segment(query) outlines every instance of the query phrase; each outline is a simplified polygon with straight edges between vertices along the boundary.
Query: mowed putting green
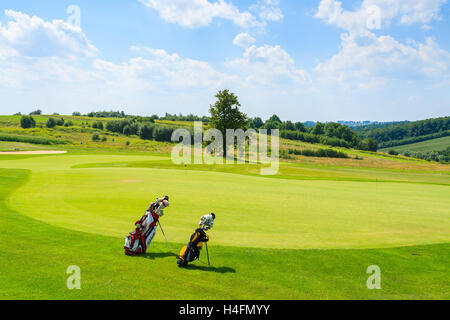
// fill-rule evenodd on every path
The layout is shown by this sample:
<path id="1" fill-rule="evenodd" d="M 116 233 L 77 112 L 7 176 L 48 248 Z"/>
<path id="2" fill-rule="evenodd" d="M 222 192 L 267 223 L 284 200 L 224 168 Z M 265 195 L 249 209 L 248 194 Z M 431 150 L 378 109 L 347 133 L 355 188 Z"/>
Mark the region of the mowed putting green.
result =
<path id="1" fill-rule="evenodd" d="M 386 181 L 390 173 L 379 173 L 384 182 L 374 182 L 373 177 L 378 172 L 369 172 L 366 180 L 361 170 L 360 181 L 340 180 L 337 173 L 329 179 L 305 179 L 267 178 L 244 174 L 242 167 L 227 169 L 229 173 L 173 168 L 169 158 L 131 155 L 69 155 L 0 157 L 0 182 L 0 298 L 11 299 L 442 299 L 449 299 L 450 209 L 448 174 L 442 175 L 442 184 L 429 182 L 428 175 L 421 184 L 414 175 L 413 183 Z M 174 249 L 170 253 L 160 232 L 144 259 L 123 256 L 123 238 L 154 197 L 165 194 L 171 195 L 171 206 L 161 220 Z M 210 246 L 213 264 L 210 268 L 199 261 L 184 271 L 177 268 L 174 254 L 188 239 L 201 215 L 212 211 L 218 215 L 216 225 L 210 234 L 212 239 Z M 69 291 L 66 286 L 66 270 L 69 265 L 79 265 L 82 271 L 82 291 Z M 381 267 L 383 274 L 383 290 L 367 290 L 367 267 L 375 264 Z M 136 287 L 136 278 L 149 285 Z M 129 162 L 136 168 L 116 164 Z M 160 164 L 167 162 L 167 168 L 162 170 Z M 430 180 L 439 180 L 439 173 Z M 399 171 L 392 175 L 398 180 Z"/>
<path id="2" fill-rule="evenodd" d="M 213 211 L 219 216 L 214 232 L 217 245 L 294 249 L 315 248 L 370 248 L 450 242 L 450 230 L 448 186 L 399 183 L 371 183 L 355 181 L 323 180 L 287 180 L 214 172 L 140 168 L 72 168 L 77 165 L 88 162 L 127 161 L 143 160 L 138 156 L 59 156 L 15 161 L 16 166 L 33 170 L 28 183 L 10 197 L 9 203 L 12 209 L 55 226 L 104 235 L 120 237 L 128 232 L 134 221 L 142 214 L 155 196 L 167 194 L 171 196 L 171 206 L 162 220 L 172 241 L 183 242 L 188 234 L 195 226 L 200 216 Z M 149 161 L 162 159 L 159 157 L 146 157 Z"/>

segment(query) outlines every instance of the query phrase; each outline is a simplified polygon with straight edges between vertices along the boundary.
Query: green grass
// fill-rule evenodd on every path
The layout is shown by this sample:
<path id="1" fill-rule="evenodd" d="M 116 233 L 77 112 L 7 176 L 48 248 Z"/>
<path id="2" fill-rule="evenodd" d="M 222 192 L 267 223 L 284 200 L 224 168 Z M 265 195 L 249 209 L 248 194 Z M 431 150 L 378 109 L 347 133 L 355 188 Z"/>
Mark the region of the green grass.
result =
<path id="1" fill-rule="evenodd" d="M 238 165 L 232 167 L 241 174 L 225 173 L 218 171 L 179 170 L 156 168 L 130 168 L 126 167 L 106 168 L 72 168 L 84 163 L 109 161 L 115 163 L 120 159 L 133 162 L 143 159 L 171 164 L 169 160 L 164 160 L 160 157 L 100 155 L 99 156 L 63 156 L 32 158 L 20 160 L 2 161 L 1 166 L 5 168 L 20 168 L 33 170 L 29 182 L 10 197 L 10 206 L 21 213 L 56 226 L 105 235 L 121 236 L 147 205 L 151 197 L 160 194 L 170 194 L 172 198 L 170 213 L 165 219 L 168 231 L 174 241 L 182 242 L 185 236 L 182 231 L 194 228 L 199 216 L 212 210 L 220 213 L 222 223 L 215 230 L 221 245 L 273 248 L 362 248 L 387 247 L 445 242 L 450 240 L 448 213 L 450 198 L 446 197 L 449 185 L 415 183 L 377 182 L 341 180 L 336 176 L 331 179 L 277 179 L 245 174 Z M 267 238 L 268 225 L 275 236 Z M 246 217 L 243 221 L 235 216 Z"/>
<path id="2" fill-rule="evenodd" d="M 123 238 L 88 233 L 57 227 L 41 222 L 10 209 L 9 204 L 10 196 L 33 177 L 31 171 L 12 169 L 0 169 L 0 268 L 0 299 L 7 299 L 449 299 L 449 244 L 383 249 L 351 250 L 289 250 L 253 248 L 217 245 L 219 237 L 215 230 L 211 231 L 212 240 L 210 245 L 212 268 L 198 262 L 185 270 L 178 269 L 173 256 L 159 239 L 152 246 L 149 254 L 144 257 L 132 258 L 124 256 L 121 248 Z M 382 271 L 382 290 L 368 290 L 365 285 L 368 276 L 365 272 L 369 265 L 379 265 Z M 71 264 L 81 267 L 82 289 L 71 291 L 66 288 L 67 269 Z M 179 249 L 183 243 L 171 243 Z M 185 238 L 189 236 L 189 230 L 184 230 Z"/>
<path id="3" fill-rule="evenodd" d="M 450 211 L 450 167 L 402 157 L 338 148 L 333 149 L 364 160 L 303 157 L 281 164 L 278 176 L 260 177 L 261 165 L 197 165 L 175 166 L 170 160 L 171 145 L 112 134 L 81 126 L 82 122 L 100 120 L 93 118 L 63 116 L 74 122 L 74 127 L 53 129 L 41 128 L 26 130 L 17 127 L 20 117 L 0 116 L 0 134 L 70 140 L 70 144 L 50 148 L 70 151 L 64 155 L 0 155 L 0 299 L 449 299 Z M 214 211 L 218 216 L 210 245 L 212 268 L 197 262 L 188 270 L 178 270 L 174 255 L 166 247 L 164 237 L 158 232 L 148 255 L 139 259 L 123 256 L 123 239 L 153 198 L 164 194 L 171 195 L 171 205 L 162 221 L 175 253 L 186 243 L 201 215 Z M 76 264 L 82 269 L 82 291 L 71 291 L 66 288 L 66 268 Z M 366 289 L 367 267 L 376 264 L 382 268 L 382 290 L 373 291 Z M 44 150 L 50 147 L 16 142 L 0 142 L 0 150 Z M 282 148 L 311 149 L 321 146 L 282 140 Z M 91 137 L 95 131 L 109 138 L 107 143 L 93 143 Z M 45 123 L 48 116 L 35 117 L 38 124 Z"/>
<path id="4" fill-rule="evenodd" d="M 450 136 L 446 136 L 448 137 L 444 137 L 425 141 L 411 144 L 382 149 L 380 151 L 384 152 L 388 152 L 390 150 L 394 150 L 400 153 L 403 153 L 408 151 L 413 152 L 419 152 L 440 151 L 444 150 L 448 147 L 450 147 Z"/>

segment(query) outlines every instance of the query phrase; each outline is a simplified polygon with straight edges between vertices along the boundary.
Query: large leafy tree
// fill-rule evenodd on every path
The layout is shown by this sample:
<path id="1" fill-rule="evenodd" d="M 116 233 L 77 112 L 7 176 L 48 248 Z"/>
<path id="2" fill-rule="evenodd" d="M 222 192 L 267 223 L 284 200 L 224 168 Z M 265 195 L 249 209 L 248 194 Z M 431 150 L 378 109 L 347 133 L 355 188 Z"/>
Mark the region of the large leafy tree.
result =
<path id="1" fill-rule="evenodd" d="M 234 129 L 232 130 L 240 129 L 246 129 L 248 122 L 247 115 L 240 111 L 239 109 L 241 106 L 236 95 L 232 93 L 227 89 L 223 90 L 224 91 L 219 91 L 215 97 L 217 98 L 216 102 L 210 106 L 210 113 L 211 117 L 210 126 L 220 131 L 224 137 L 223 146 L 223 156 L 226 157 L 226 129 Z"/>

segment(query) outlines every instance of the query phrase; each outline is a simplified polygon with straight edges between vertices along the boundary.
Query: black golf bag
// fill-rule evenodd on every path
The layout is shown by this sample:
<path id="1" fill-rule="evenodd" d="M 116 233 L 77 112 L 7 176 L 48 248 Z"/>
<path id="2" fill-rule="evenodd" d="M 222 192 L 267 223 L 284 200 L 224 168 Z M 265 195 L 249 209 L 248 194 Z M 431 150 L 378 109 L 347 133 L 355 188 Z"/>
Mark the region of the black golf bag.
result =
<path id="1" fill-rule="evenodd" d="M 203 244 L 209 242 L 209 236 L 205 232 L 203 228 L 198 228 L 195 232 L 191 237 L 188 245 L 183 247 L 180 252 L 179 256 L 177 258 L 179 267 L 185 267 L 190 263 L 194 261 L 199 259 Z"/>

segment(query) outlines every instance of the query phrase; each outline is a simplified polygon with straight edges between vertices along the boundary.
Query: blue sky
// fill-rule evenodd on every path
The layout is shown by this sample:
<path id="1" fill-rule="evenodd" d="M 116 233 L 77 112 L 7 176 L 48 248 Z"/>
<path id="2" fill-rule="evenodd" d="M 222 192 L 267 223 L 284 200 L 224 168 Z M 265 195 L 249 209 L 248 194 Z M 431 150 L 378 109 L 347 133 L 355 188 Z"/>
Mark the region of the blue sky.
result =
<path id="1" fill-rule="evenodd" d="M 102 109 L 118 109 L 135 114 L 191 113 L 205 115 L 218 90 L 228 88 L 239 96 L 243 110 L 250 116 L 260 116 L 265 119 L 276 112 L 282 119 L 299 121 L 372 120 L 411 120 L 450 115 L 450 6 L 446 0 L 368 0 L 352 1 L 320 0 L 297 1 L 291 0 L 171 0 L 61 1 L 3 0 L 0 6 L 0 104 L 1 114 L 24 113 L 39 108 L 48 113 L 56 112 L 70 114 L 74 111 L 86 112 Z M 66 12 L 71 4 L 80 9 L 80 21 Z"/>

